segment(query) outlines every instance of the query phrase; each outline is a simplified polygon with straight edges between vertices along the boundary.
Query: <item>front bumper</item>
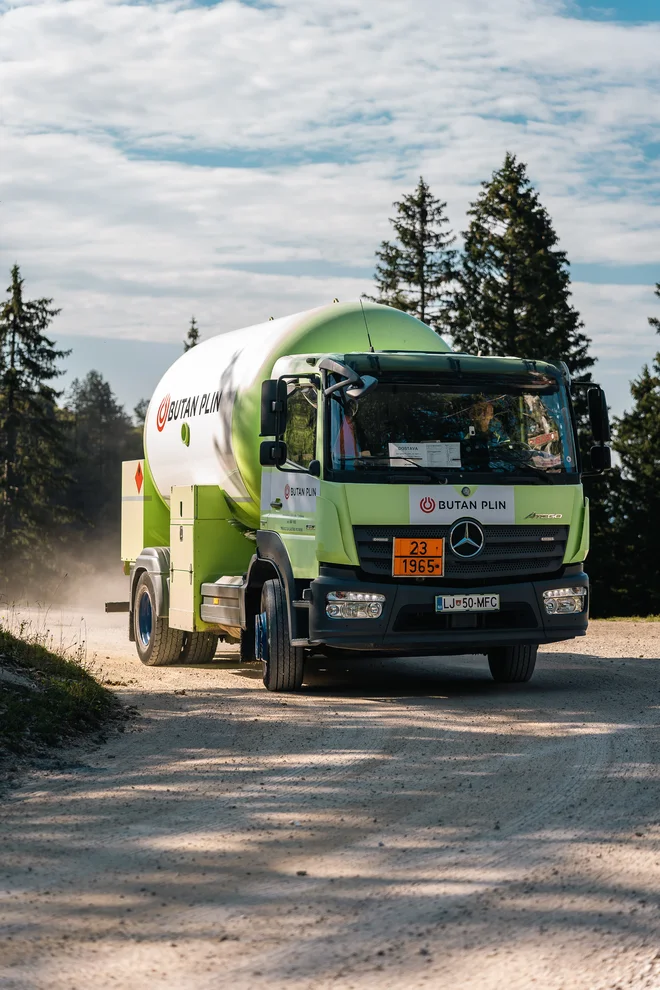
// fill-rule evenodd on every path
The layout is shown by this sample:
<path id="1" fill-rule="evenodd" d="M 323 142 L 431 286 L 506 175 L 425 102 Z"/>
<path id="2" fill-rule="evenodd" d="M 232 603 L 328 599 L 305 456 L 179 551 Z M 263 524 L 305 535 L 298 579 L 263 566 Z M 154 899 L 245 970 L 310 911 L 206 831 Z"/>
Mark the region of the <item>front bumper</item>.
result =
<path id="1" fill-rule="evenodd" d="M 588 593 L 583 612 L 570 615 L 547 615 L 541 597 L 544 590 L 572 585 L 588 588 L 588 578 L 579 565 L 562 568 L 560 575 L 534 581 L 494 584 L 473 589 L 462 586 L 433 585 L 415 582 L 385 583 L 366 579 L 350 568 L 322 566 L 320 576 L 312 582 L 309 615 L 309 643 L 345 649 L 386 651 L 411 655 L 420 653 L 449 654 L 486 651 L 498 645 L 535 644 L 557 642 L 584 635 L 588 624 Z M 328 617 L 325 612 L 326 596 L 330 591 L 365 591 L 383 594 L 385 598 L 382 615 L 376 619 L 340 619 Z M 435 613 L 435 595 L 466 594 L 481 595 L 496 594 L 500 595 L 500 612 L 448 614 Z"/>

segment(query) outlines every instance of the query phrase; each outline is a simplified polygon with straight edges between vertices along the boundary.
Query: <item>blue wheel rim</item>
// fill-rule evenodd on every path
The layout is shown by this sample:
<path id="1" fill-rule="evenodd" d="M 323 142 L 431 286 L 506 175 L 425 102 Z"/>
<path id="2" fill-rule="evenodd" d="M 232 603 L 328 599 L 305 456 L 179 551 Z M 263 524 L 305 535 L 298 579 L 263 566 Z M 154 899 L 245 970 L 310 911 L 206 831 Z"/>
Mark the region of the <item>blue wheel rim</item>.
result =
<path id="1" fill-rule="evenodd" d="M 255 615 L 255 654 L 257 659 L 262 661 L 267 664 L 269 659 L 268 629 L 267 614 L 265 611 Z"/>
<path id="2" fill-rule="evenodd" d="M 138 614 L 138 627 L 140 640 L 143 646 L 148 646 L 151 638 L 153 621 L 151 600 L 149 594 L 144 590 L 139 601 Z"/>

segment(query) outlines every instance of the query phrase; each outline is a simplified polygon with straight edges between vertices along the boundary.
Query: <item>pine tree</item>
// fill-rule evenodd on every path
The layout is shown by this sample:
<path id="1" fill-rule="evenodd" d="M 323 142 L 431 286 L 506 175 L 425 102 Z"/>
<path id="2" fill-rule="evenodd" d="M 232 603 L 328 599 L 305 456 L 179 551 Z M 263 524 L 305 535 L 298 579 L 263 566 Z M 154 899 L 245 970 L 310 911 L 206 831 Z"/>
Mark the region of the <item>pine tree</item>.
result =
<path id="1" fill-rule="evenodd" d="M 134 422 L 138 428 L 143 429 L 149 405 L 149 399 L 143 398 L 138 401 L 134 408 L 133 413 Z"/>
<path id="2" fill-rule="evenodd" d="M 621 478 L 617 491 L 618 497 L 614 522 L 618 546 L 617 560 L 618 570 L 611 573 L 611 579 L 616 582 L 618 594 L 617 611 L 621 614 L 660 614 L 660 583 L 658 579 L 658 562 L 660 558 L 660 528 L 654 523 L 660 516 L 660 352 L 657 352 L 650 368 L 645 364 L 639 377 L 630 384 L 634 406 L 614 422 L 615 439 L 613 445 L 621 460 Z M 660 318 L 650 317 L 648 322 L 660 334 Z M 654 289 L 660 299 L 660 282 Z"/>
<path id="3" fill-rule="evenodd" d="M 583 376 L 595 362 L 588 352 L 590 340 L 583 332 L 583 323 L 570 301 L 570 278 L 566 253 L 557 248 L 558 238 L 548 214 L 528 179 L 526 166 L 508 152 L 502 167 L 494 173 L 468 211 L 469 226 L 464 235 L 464 246 L 453 303 L 451 335 L 458 348 L 467 352 L 565 361 L 572 374 Z"/>
<path id="4" fill-rule="evenodd" d="M 63 500 L 68 483 L 65 430 L 55 404 L 59 396 L 52 383 L 61 373 L 56 362 L 70 352 L 59 351 L 45 332 L 59 311 L 52 306 L 52 299 L 25 300 L 19 266 L 13 265 L 8 291 L 9 297 L 0 309 L 0 577 L 12 573 L 14 590 L 19 587 L 21 579 L 28 580 L 30 571 L 46 566 L 54 534 L 66 516 Z"/>
<path id="5" fill-rule="evenodd" d="M 199 341 L 200 334 L 198 325 L 194 316 L 192 316 L 189 328 L 188 329 L 186 337 L 183 342 L 184 348 L 184 353 L 196 346 Z"/>
<path id="6" fill-rule="evenodd" d="M 91 370 L 83 380 L 75 379 L 67 396 L 65 410 L 68 423 L 71 458 L 76 482 L 70 493 L 69 508 L 84 530 L 92 526 L 100 536 L 109 535 L 118 539 L 120 514 L 121 462 L 139 457 L 142 453 L 141 431 L 135 428 L 130 417 L 118 401 L 109 384 L 98 371 Z"/>
<path id="7" fill-rule="evenodd" d="M 451 247 L 455 239 L 448 227 L 449 222 L 445 212 L 446 204 L 433 196 L 427 183 L 421 176 L 415 191 L 393 204 L 397 214 L 390 221 L 396 234 L 395 242 L 383 241 L 376 253 L 378 260 L 374 277 L 378 291 L 377 296 L 364 296 L 372 301 L 383 303 L 412 314 L 438 331 L 444 329 L 450 284 L 453 276 L 455 252 Z"/>

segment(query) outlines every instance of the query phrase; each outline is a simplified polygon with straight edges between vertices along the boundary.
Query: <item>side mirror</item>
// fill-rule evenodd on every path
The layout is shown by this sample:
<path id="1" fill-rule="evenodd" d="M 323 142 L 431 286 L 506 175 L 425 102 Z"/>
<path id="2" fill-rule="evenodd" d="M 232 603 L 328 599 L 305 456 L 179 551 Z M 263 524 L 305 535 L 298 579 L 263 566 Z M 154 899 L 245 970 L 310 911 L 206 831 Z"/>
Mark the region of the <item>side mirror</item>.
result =
<path id="1" fill-rule="evenodd" d="M 611 456 L 611 449 L 606 446 L 592 446 L 590 450 L 591 470 L 596 473 L 601 473 L 605 471 L 610 470 L 612 461 Z"/>
<path id="2" fill-rule="evenodd" d="M 281 379 L 263 380 L 261 394 L 261 428 L 260 437 L 269 436 L 279 437 L 283 435 L 286 429 L 287 413 L 287 386 L 285 381 Z"/>
<path id="3" fill-rule="evenodd" d="M 261 443 L 260 448 L 260 462 L 261 466 L 274 466 L 278 467 L 284 465 L 287 459 L 287 446 L 285 442 L 280 440 L 268 440 Z"/>
<path id="4" fill-rule="evenodd" d="M 321 473 L 321 464 L 319 460 L 314 459 L 309 463 L 308 467 L 308 471 L 311 476 L 316 477 L 320 477 Z"/>
<path id="5" fill-rule="evenodd" d="M 374 389 L 378 384 L 378 379 L 372 376 L 364 375 L 361 378 L 361 383 L 354 386 L 346 387 L 346 395 L 353 400 L 358 401 Z"/>
<path id="6" fill-rule="evenodd" d="M 609 416 L 604 393 L 601 388 L 590 388 L 587 392 L 587 398 L 589 415 L 592 433 L 594 440 L 600 444 L 607 443 L 610 439 L 610 433 Z"/>

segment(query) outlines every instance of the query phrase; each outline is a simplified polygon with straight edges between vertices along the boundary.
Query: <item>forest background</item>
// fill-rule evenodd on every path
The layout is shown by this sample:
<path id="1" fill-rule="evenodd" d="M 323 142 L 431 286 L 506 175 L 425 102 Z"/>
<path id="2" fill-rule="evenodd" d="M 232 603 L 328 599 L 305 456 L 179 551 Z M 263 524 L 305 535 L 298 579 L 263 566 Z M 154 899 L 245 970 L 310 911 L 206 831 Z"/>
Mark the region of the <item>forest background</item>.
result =
<path id="1" fill-rule="evenodd" d="M 11 270 L 6 300 L 0 305 L 0 596 L 48 597 L 66 587 L 71 568 L 122 572 L 119 560 L 121 461 L 142 456 L 142 430 L 148 402 L 145 398 L 129 413 L 118 401 L 101 368 L 75 380 L 66 392 L 56 387 L 68 352 L 58 350 L 49 330 L 59 313 L 54 299 L 28 299 L 18 263 Z M 571 302 L 570 267 L 551 219 L 529 179 L 525 165 L 509 153 L 468 209 L 466 230 L 457 235 L 449 227 L 445 202 L 435 197 L 424 179 L 394 205 L 393 236 L 376 250 L 375 299 L 416 315 L 461 350 L 485 354 L 506 354 L 566 362 L 575 380 L 590 381 L 596 364 L 584 324 Z M 614 470 L 600 477 L 584 479 L 592 510 L 592 549 L 586 566 L 593 583 L 592 614 L 602 616 L 660 614 L 660 589 L 657 562 L 660 557 L 660 528 L 653 523 L 660 505 L 660 354 L 654 354 L 631 385 L 631 408 L 613 421 Z M 201 332 L 193 316 L 182 349 L 197 345 Z M 583 449 L 589 448 L 588 423 L 578 400 L 577 408 Z M 660 333 L 660 318 L 650 315 L 649 322 Z"/>

